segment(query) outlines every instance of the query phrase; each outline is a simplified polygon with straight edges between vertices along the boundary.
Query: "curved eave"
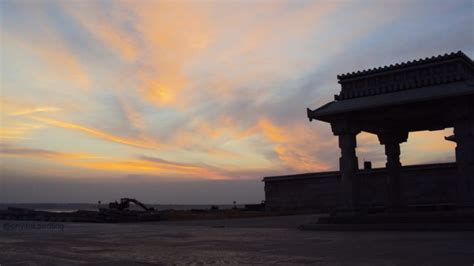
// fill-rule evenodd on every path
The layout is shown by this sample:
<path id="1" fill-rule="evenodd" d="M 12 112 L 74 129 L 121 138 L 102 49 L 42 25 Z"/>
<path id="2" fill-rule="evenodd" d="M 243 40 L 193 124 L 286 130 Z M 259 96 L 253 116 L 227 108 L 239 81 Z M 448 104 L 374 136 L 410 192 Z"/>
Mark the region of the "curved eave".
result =
<path id="1" fill-rule="evenodd" d="M 460 82 L 431 86 L 409 90 L 399 91 L 383 94 L 330 102 L 314 110 L 307 109 L 307 113 L 310 120 L 314 119 L 329 122 L 332 117 L 339 115 L 362 110 L 399 105 L 422 102 L 446 98 L 470 95 L 474 95 L 474 80 L 469 80 Z"/>
<path id="2" fill-rule="evenodd" d="M 313 119 L 317 120 L 326 121 L 324 122 L 329 122 L 327 118 L 328 118 L 327 115 L 325 115 L 327 109 L 333 110 L 332 109 L 332 105 L 339 103 L 336 101 L 332 101 L 314 110 L 307 108 L 307 115 L 309 119 L 310 123 Z"/>

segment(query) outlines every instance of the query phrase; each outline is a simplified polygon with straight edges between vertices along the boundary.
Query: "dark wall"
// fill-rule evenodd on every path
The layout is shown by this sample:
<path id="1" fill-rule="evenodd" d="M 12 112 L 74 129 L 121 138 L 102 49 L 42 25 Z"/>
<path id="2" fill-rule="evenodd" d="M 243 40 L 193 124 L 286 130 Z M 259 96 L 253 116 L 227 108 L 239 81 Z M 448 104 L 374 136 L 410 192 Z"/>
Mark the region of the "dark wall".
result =
<path id="1" fill-rule="evenodd" d="M 266 202 L 267 209 L 271 211 L 293 210 L 302 211 L 327 211 L 335 207 L 337 203 L 340 176 L 339 172 L 328 172 L 326 173 L 314 173 L 298 175 L 268 177 L 264 179 Z M 402 186 L 402 199 L 409 205 L 444 203 L 453 203 L 455 198 L 457 169 L 455 163 L 441 164 L 406 166 L 402 168 L 401 176 Z M 360 205 L 365 206 L 384 206 L 387 200 L 387 178 L 385 169 L 373 169 L 369 170 L 360 170 L 358 174 L 360 181 Z"/>

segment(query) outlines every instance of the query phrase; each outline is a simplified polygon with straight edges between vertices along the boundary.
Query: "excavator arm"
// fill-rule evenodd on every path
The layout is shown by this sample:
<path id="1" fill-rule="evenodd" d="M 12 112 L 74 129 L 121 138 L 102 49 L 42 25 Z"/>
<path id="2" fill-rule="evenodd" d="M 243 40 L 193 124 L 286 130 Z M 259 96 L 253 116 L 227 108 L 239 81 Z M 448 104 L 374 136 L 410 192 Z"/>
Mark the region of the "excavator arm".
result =
<path id="1" fill-rule="evenodd" d="M 135 205 L 139 206 L 145 210 L 146 211 L 152 211 L 155 209 L 151 207 L 147 207 L 146 205 L 139 201 L 135 199 L 131 198 L 122 198 L 121 197 L 120 202 L 113 202 L 109 203 L 109 207 L 110 209 L 114 209 L 121 210 L 128 209 L 130 205 L 130 203 L 134 203 Z"/>
<path id="2" fill-rule="evenodd" d="M 135 199 L 131 198 L 125 198 L 125 200 L 129 203 L 131 202 L 138 206 L 142 207 L 143 209 L 147 211 L 151 211 L 155 209 L 154 208 L 150 208 L 146 206 L 146 205 L 139 201 Z"/>

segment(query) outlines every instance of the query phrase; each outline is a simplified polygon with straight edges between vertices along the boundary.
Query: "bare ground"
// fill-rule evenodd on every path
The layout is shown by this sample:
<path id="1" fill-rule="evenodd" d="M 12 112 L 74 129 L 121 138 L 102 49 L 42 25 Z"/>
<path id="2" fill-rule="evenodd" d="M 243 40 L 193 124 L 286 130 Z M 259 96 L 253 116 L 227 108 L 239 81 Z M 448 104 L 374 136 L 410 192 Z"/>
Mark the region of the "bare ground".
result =
<path id="1" fill-rule="evenodd" d="M 45 226 L 49 223 L 36 222 L 0 221 L 0 265 L 180 265 L 383 265 L 474 265 L 474 232 L 325 232 L 299 231 L 296 226 L 316 220 L 316 215 L 295 216 L 222 220 L 164 222 L 124 224 L 97 224 L 63 223 L 63 230 L 44 227 L 39 230 L 38 225 Z"/>

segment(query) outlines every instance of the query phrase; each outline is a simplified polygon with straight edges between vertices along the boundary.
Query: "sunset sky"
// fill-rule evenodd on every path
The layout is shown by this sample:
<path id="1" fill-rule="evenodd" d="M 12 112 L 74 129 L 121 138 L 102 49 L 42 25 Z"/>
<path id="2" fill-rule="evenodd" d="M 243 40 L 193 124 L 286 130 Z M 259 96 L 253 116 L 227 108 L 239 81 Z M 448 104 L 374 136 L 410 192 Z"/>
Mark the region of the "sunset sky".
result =
<path id="1" fill-rule="evenodd" d="M 1 1 L 1 91 L 0 202 L 93 202 L 129 196 L 153 203 L 209 203 L 258 202 L 264 198 L 262 176 L 333 170 L 338 170 L 339 148 L 328 124 L 308 121 L 305 107 L 315 108 L 333 99 L 340 89 L 336 78 L 337 74 L 461 50 L 472 58 L 474 54 L 474 1 L 374 1 L 355 0 L 315 1 L 208 1 L 204 0 L 184 1 L 38 1 Z M 453 131 L 449 129 L 444 131 L 411 133 L 408 143 L 402 145 L 402 161 L 403 165 L 454 161 L 454 145 L 442 139 Z M 361 134 L 358 138 L 358 161 L 371 160 L 376 167 L 386 164 L 383 149 L 373 135 Z"/>

